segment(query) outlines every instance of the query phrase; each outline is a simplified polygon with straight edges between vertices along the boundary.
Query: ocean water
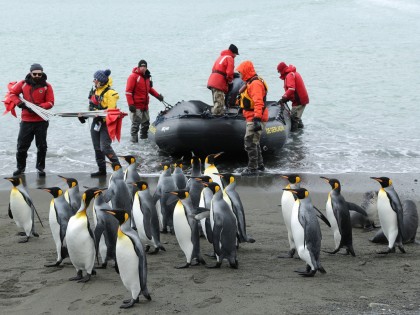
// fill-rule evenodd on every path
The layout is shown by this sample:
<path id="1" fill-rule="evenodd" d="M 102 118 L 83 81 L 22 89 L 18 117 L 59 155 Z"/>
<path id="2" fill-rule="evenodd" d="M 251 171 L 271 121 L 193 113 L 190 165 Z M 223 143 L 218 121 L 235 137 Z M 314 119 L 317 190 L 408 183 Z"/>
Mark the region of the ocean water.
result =
<path id="1" fill-rule="evenodd" d="M 211 93 L 205 86 L 215 58 L 232 43 L 238 46 L 240 55 L 235 59 L 236 65 L 245 60 L 252 60 L 257 71 L 269 84 L 268 100 L 278 100 L 283 92 L 283 83 L 278 77 L 276 66 L 281 60 L 295 65 L 305 80 L 311 101 L 302 117 L 306 127 L 302 132 L 292 135 L 280 155 L 265 162 L 269 172 L 334 173 L 359 172 L 420 172 L 420 113 L 420 2 L 413 0 L 360 0 L 338 1 L 328 0 L 260 1 L 192 1 L 157 0 L 153 1 L 122 0 L 118 1 L 42 1 L 20 0 L 16 2 L 1 0 L 0 25 L 0 94 L 5 95 L 8 82 L 23 79 L 34 62 L 41 63 L 55 91 L 56 101 L 54 112 L 85 111 L 94 71 L 111 68 L 115 88 L 120 94 L 119 107 L 128 111 L 124 93 L 126 79 L 141 58 L 147 60 L 156 88 L 171 105 L 181 100 L 199 99 L 211 104 Z M 47 171 L 51 173 L 96 171 L 88 124 L 81 125 L 76 118 L 51 118 L 48 139 Z M 129 142 L 129 117 L 124 119 L 122 141 L 113 145 L 117 154 L 133 154 L 139 157 L 141 172 L 151 174 L 159 173 L 159 163 L 169 158 L 158 152 L 157 147 L 147 140 L 134 145 Z M 0 174 L 10 174 L 15 168 L 15 154 L 19 120 L 9 114 L 0 117 Z M 29 152 L 27 171 L 34 171 L 36 149 L 34 143 Z M 150 112 L 153 121 L 163 105 L 151 97 Z M 223 170 L 235 170 L 244 164 L 224 163 Z"/>

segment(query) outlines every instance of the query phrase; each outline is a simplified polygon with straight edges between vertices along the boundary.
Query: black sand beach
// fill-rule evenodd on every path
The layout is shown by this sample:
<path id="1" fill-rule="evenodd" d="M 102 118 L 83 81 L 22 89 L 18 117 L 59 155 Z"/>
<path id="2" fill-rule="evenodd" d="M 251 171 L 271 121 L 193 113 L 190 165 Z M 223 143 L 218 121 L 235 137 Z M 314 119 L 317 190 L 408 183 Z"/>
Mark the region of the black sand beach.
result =
<path id="1" fill-rule="evenodd" d="M 203 265 L 177 271 L 174 267 L 186 261 L 174 235 L 161 235 L 167 251 L 148 256 L 148 285 L 152 298 L 150 302 L 141 297 L 141 303 L 129 310 L 119 310 L 120 301 L 129 296 L 118 275 L 110 266 L 105 270 L 99 270 L 90 282 L 82 284 L 66 280 L 75 275 L 75 269 L 67 258 L 62 268 L 47 268 L 43 265 L 56 259 L 55 249 L 48 223 L 48 212 L 51 195 L 36 187 L 66 186 L 56 175 L 49 173 L 45 179 L 37 179 L 35 174 L 28 174 L 25 178 L 26 184 L 44 224 L 44 229 L 36 222 L 40 238 L 31 238 L 28 243 L 18 244 L 17 227 L 7 214 L 11 183 L 5 180 L 0 181 L 0 264 L 1 268 L 0 305 L 3 314 L 207 314 L 390 314 L 420 314 L 420 246 L 415 244 L 405 245 L 406 254 L 377 255 L 386 245 L 374 244 L 368 241 L 377 231 L 365 232 L 360 229 L 353 229 L 353 241 L 356 257 L 321 253 L 321 261 L 327 273 L 323 275 L 318 273 L 312 278 L 303 278 L 292 271 L 305 265 L 300 259 L 278 259 L 277 255 L 288 250 L 287 233 L 279 207 L 282 189 L 287 182 L 278 175 L 263 176 L 256 178 L 238 178 L 238 190 L 246 210 L 248 231 L 257 241 L 252 244 L 241 244 L 238 253 L 239 269 L 233 270 L 225 262 L 220 269 L 206 269 Z M 341 180 L 342 193 L 346 200 L 360 204 L 364 192 L 371 190 L 378 190 L 380 185 L 369 176 L 387 176 L 391 178 L 401 200 L 412 199 L 420 209 L 420 174 L 379 174 L 353 173 L 351 174 L 323 175 Z M 323 211 L 330 187 L 316 175 L 302 175 L 303 181 L 302 186 L 309 190 L 314 205 Z M 60 175 L 77 178 L 82 186 L 105 186 L 108 182 L 90 178 L 86 173 Z M 323 250 L 332 250 L 334 246 L 332 234 L 327 226 L 321 222 Z M 203 253 L 211 252 L 211 246 L 205 239 L 201 239 Z M 149 177 L 148 180 L 153 192 L 158 177 Z M 206 257 L 206 262 L 213 265 L 213 259 Z"/>

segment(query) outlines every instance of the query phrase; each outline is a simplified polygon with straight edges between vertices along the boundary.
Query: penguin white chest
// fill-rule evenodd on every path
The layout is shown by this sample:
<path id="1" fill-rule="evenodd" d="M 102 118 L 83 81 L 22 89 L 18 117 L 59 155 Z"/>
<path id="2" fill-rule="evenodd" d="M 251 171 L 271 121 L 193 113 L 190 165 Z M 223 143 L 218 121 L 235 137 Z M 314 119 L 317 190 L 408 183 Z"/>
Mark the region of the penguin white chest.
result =
<path id="1" fill-rule="evenodd" d="M 304 249 L 304 241 L 305 243 L 304 234 L 304 230 L 298 218 L 299 212 L 300 202 L 296 201 L 293 207 L 291 215 L 291 228 L 296 247 L 298 251 L 300 257 L 300 251 Z"/>
<path id="2" fill-rule="evenodd" d="M 285 224 L 288 231 L 289 233 L 291 230 L 291 220 L 292 212 L 295 202 L 295 200 L 293 194 L 289 191 L 284 191 L 282 197 L 281 202 L 283 219 Z"/>
<path id="3" fill-rule="evenodd" d="M 173 219 L 174 228 L 176 237 L 180 246 L 186 257 L 188 263 L 190 263 L 193 251 L 192 234 L 191 228 L 188 222 L 183 204 L 180 202 L 178 202 L 174 210 Z"/>
<path id="4" fill-rule="evenodd" d="M 339 229 L 337 220 L 334 214 L 331 198 L 331 196 L 329 193 L 328 198 L 326 205 L 326 214 L 327 218 L 330 223 L 334 238 L 336 248 L 338 247 L 341 241 L 341 235 Z"/>
<path id="5" fill-rule="evenodd" d="M 136 194 L 133 203 L 133 217 L 137 228 L 137 232 L 143 245 L 152 245 L 146 234 L 144 224 L 144 217 L 140 200 L 138 194 Z"/>
<path id="6" fill-rule="evenodd" d="M 382 229 L 384 233 L 388 240 L 390 239 L 390 235 L 398 234 L 398 223 L 397 216 L 396 212 L 392 209 L 390 201 L 385 191 L 381 189 L 378 194 L 377 209 L 378 207 L 378 214 Z"/>
<path id="7" fill-rule="evenodd" d="M 17 188 L 13 188 L 10 195 L 10 208 L 15 222 L 18 227 L 23 228 L 27 236 L 29 236 L 31 232 L 32 228 L 32 209 L 27 203 L 22 194 Z"/>
<path id="8" fill-rule="evenodd" d="M 87 224 L 87 216 L 79 216 L 76 214 L 70 218 L 67 229 L 66 236 L 67 247 L 69 253 L 70 259 L 77 270 L 84 270 L 91 274 L 94 265 L 95 253 L 95 248 L 93 240 L 89 232 Z"/>
<path id="9" fill-rule="evenodd" d="M 130 291 L 133 299 L 136 299 L 140 293 L 139 263 L 139 259 L 135 251 L 134 245 L 129 237 L 120 232 L 119 233 L 116 246 L 116 255 L 119 267 L 120 277 L 126 289 Z"/>
<path id="10" fill-rule="evenodd" d="M 49 222 L 50 228 L 55 244 L 56 244 L 57 252 L 60 252 L 61 245 L 60 230 L 60 226 L 57 220 L 57 214 L 55 210 L 55 205 L 53 199 L 50 204 L 49 217 Z"/>

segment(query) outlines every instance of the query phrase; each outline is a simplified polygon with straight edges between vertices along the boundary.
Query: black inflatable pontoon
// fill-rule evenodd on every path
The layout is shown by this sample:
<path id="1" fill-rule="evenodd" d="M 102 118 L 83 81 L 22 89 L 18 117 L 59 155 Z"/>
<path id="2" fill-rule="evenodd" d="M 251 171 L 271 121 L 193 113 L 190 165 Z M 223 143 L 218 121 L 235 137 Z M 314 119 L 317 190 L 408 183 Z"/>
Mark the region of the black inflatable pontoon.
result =
<path id="1" fill-rule="evenodd" d="M 149 138 L 156 143 L 160 150 L 174 156 L 190 155 L 193 151 L 195 155 L 202 156 L 223 151 L 225 155 L 241 157 L 247 154 L 244 149 L 244 139 L 246 122 L 241 113 L 238 113 L 238 108 L 230 108 L 224 116 L 212 116 L 210 106 L 201 101 L 192 100 L 190 101 L 182 101 L 160 113 L 150 127 Z M 290 129 L 290 114 L 287 107 L 282 109 L 276 102 L 267 102 L 267 109 L 269 112 L 269 119 L 263 132 L 260 143 L 264 156 L 268 153 L 275 153 L 280 151 L 286 142 Z"/>

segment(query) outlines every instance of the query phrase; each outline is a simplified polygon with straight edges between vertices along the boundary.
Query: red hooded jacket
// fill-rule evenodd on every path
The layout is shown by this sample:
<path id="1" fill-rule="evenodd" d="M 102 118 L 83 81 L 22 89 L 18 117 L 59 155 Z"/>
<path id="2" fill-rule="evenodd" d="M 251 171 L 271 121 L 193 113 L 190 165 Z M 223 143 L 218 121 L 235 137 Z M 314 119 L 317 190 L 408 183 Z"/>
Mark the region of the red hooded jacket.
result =
<path id="1" fill-rule="evenodd" d="M 222 91 L 226 93 L 228 92 L 228 83 L 231 83 L 234 77 L 234 59 L 235 55 L 229 50 L 223 50 L 218 58 L 213 65 L 212 72 L 209 77 L 207 85 L 208 88 L 214 88 Z"/>
<path id="2" fill-rule="evenodd" d="M 149 94 L 150 94 L 157 98 L 159 97 L 159 94 L 152 86 L 151 76 L 149 70 L 146 71 L 145 75 L 141 74 L 141 73 L 138 67 L 134 67 L 130 75 L 127 80 L 126 89 L 126 97 L 128 105 L 134 105 L 136 108 L 144 111 L 149 109 Z"/>
<path id="3" fill-rule="evenodd" d="M 237 67 L 237 71 L 241 73 L 242 76 L 242 80 L 246 82 L 246 87 L 248 94 L 252 99 L 254 103 L 254 110 L 243 110 L 243 115 L 247 122 L 252 122 L 254 118 L 260 118 L 264 122 L 268 121 L 268 111 L 265 107 L 264 99 L 267 93 L 264 85 L 259 79 L 251 80 L 253 77 L 257 76 L 253 65 L 251 61 L 244 61 Z"/>
<path id="4" fill-rule="evenodd" d="M 54 93 L 51 85 L 46 82 L 47 77 L 46 78 L 45 72 L 42 77 L 42 81 L 39 83 L 35 83 L 29 73 L 25 79 L 17 83 L 11 87 L 9 96 L 11 101 L 16 105 L 20 103 L 19 95 L 22 94 L 24 99 L 41 107 L 45 109 L 51 109 L 54 105 Z M 27 109 L 23 109 L 21 115 L 21 120 L 25 122 L 39 122 L 44 121 L 41 117 L 34 113 L 29 112 Z"/>
<path id="5" fill-rule="evenodd" d="M 296 73 L 296 66 L 290 65 L 282 69 L 280 73 L 281 74 L 280 78 L 284 81 L 284 88 L 285 92 L 283 96 L 285 99 L 292 101 L 292 106 L 303 105 L 307 105 L 309 102 L 309 97 L 305 85 L 301 76 L 297 71 Z"/>

